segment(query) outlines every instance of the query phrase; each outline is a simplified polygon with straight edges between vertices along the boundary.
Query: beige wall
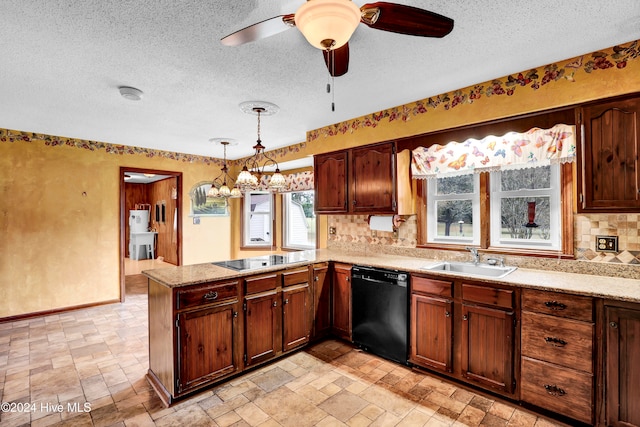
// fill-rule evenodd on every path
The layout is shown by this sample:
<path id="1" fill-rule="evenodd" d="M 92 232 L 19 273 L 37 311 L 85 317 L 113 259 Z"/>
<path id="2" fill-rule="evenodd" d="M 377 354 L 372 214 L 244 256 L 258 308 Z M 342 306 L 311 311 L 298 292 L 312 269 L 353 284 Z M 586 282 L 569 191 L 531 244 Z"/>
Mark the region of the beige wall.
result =
<path id="1" fill-rule="evenodd" d="M 198 182 L 209 180 L 219 172 L 220 165 L 206 158 L 209 164 L 196 156 L 172 158 L 150 150 L 133 150 L 133 154 L 111 154 L 111 145 L 86 141 L 58 139 L 64 143 L 59 145 L 54 138 L 22 132 L 0 131 L 0 318 L 120 299 L 120 201 L 119 182 L 120 166 L 183 172 L 183 264 L 189 264 L 230 258 L 230 217 L 202 217 L 199 225 L 194 225 L 189 213 L 190 207 L 189 190 Z"/>
<path id="2" fill-rule="evenodd" d="M 190 207 L 188 193 L 193 186 L 218 174 L 220 165 L 195 156 L 175 155 L 143 149 L 125 149 L 107 144 L 0 130 L 0 318 L 67 307 L 117 300 L 120 296 L 119 189 L 119 166 L 183 172 L 183 246 L 183 264 L 190 264 L 230 258 L 242 254 L 236 250 L 240 229 L 238 201 L 231 205 L 232 217 L 218 218 L 202 217 L 199 226 L 188 215 Z M 281 162 L 320 153 L 542 110 L 622 94 L 640 91 L 640 57 L 635 46 L 628 44 L 616 54 L 611 48 L 597 54 L 614 65 L 603 69 L 593 68 L 595 55 L 589 55 L 538 68 L 533 80 L 523 85 L 511 84 L 508 77 L 451 92 L 309 132 L 306 141 L 270 152 Z M 327 245 L 325 225 L 319 229 L 322 247 Z M 544 75 L 552 73 L 553 78 L 545 82 Z M 506 89 L 501 95 L 494 88 Z"/>

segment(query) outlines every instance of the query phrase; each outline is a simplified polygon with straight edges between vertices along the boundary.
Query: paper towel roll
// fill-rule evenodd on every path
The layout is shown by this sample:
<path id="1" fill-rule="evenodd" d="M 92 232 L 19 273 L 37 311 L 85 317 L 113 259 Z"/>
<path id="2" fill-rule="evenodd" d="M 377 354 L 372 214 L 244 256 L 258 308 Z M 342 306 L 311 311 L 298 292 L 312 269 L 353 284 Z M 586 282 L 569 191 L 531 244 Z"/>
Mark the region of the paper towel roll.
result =
<path id="1" fill-rule="evenodd" d="M 372 230 L 385 231 L 390 232 L 394 231 L 393 216 L 371 216 L 369 221 L 370 229 Z"/>

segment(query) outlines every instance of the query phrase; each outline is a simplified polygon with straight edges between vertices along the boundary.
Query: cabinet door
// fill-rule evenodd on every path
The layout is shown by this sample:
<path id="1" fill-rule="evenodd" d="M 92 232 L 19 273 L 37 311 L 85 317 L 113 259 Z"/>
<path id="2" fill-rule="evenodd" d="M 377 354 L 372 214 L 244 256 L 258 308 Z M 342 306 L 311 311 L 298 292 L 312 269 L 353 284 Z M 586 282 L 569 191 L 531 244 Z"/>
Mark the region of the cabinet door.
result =
<path id="1" fill-rule="evenodd" d="M 577 157 L 585 162 L 582 168 L 581 197 L 581 211 L 607 212 L 636 211 L 640 209 L 638 158 L 638 151 L 640 144 L 640 98 L 635 98 L 582 107 L 583 133 L 582 156 Z"/>
<path id="2" fill-rule="evenodd" d="M 337 336 L 351 341 L 351 267 L 338 264 L 334 266 L 333 278 L 332 301 L 332 332 Z"/>
<path id="3" fill-rule="evenodd" d="M 279 301 L 280 297 L 279 293 L 275 291 L 271 291 L 254 295 L 248 295 L 245 299 L 246 308 L 245 317 L 245 365 L 249 366 L 271 358 L 275 356 L 278 348 L 281 348 L 278 331 L 279 323 L 279 317 L 278 313 L 282 313 Z"/>
<path id="4" fill-rule="evenodd" d="M 375 213 L 396 213 L 396 186 L 395 167 L 394 144 L 390 143 L 383 144 L 352 149 L 351 154 L 352 171 L 351 176 L 352 190 L 350 195 L 352 212 Z"/>
<path id="5" fill-rule="evenodd" d="M 313 271 L 313 288 L 314 302 L 313 306 L 314 317 L 313 315 L 314 322 L 313 335 L 314 339 L 328 335 L 331 328 L 331 277 L 328 273 L 328 264 L 314 266 Z"/>
<path id="6" fill-rule="evenodd" d="M 178 393 L 197 387 L 218 378 L 237 371 L 239 362 L 234 352 L 234 340 L 236 336 L 238 302 L 234 301 L 220 306 L 178 314 L 179 342 L 179 362 Z"/>
<path id="7" fill-rule="evenodd" d="M 310 288 L 308 283 L 301 284 L 287 287 L 282 289 L 283 331 L 283 351 L 287 351 L 309 342 L 311 327 L 309 322 L 310 298 Z"/>
<path id="8" fill-rule="evenodd" d="M 607 425 L 628 427 L 633 426 L 640 426 L 640 399 L 637 394 L 640 386 L 640 311 L 613 307 L 606 307 L 606 354 L 605 367 L 606 383 L 605 392 Z"/>
<path id="9" fill-rule="evenodd" d="M 452 321 L 453 305 L 452 301 L 413 293 L 411 297 L 411 328 L 410 361 L 417 364 L 447 372 L 452 372 Z"/>
<path id="10" fill-rule="evenodd" d="M 514 313 L 501 310 L 462 304 L 462 345 L 461 349 L 462 359 L 461 363 L 462 375 L 470 380 L 477 382 L 489 387 L 510 393 L 513 391 L 514 351 Z"/>
<path id="11" fill-rule="evenodd" d="M 343 213 L 348 211 L 347 199 L 348 197 L 347 176 L 347 151 L 317 155 L 314 158 L 314 203 L 315 211 L 321 213 Z"/>

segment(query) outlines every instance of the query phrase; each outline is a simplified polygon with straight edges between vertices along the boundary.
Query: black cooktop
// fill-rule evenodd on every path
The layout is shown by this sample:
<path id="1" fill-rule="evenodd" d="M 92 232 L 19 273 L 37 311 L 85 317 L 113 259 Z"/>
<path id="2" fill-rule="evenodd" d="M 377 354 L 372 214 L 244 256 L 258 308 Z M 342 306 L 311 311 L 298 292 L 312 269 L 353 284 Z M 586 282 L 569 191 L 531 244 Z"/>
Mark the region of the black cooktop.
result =
<path id="1" fill-rule="evenodd" d="M 240 271 L 273 266 L 287 264 L 287 263 L 305 261 L 302 259 L 291 260 L 287 255 L 266 255 L 256 257 L 241 259 L 224 261 L 214 262 L 212 264 L 222 267 Z"/>

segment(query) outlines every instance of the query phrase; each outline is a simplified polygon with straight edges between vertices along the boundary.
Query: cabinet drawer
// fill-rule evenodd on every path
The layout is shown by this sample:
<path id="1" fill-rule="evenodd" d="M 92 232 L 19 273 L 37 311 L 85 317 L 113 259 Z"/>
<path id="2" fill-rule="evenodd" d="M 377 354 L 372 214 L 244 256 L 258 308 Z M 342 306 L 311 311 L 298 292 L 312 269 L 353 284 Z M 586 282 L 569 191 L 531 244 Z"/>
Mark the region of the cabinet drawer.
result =
<path id="1" fill-rule="evenodd" d="M 522 312 L 522 355 L 562 365 L 566 367 L 583 371 L 593 374 L 593 365 L 592 361 L 594 324 L 568 319 L 560 319 L 552 316 L 527 312 Z"/>
<path id="2" fill-rule="evenodd" d="M 462 298 L 466 301 L 473 302 L 510 309 L 514 307 L 514 291 L 512 290 L 466 284 L 462 284 Z"/>
<path id="3" fill-rule="evenodd" d="M 304 283 L 308 283 L 309 279 L 309 271 L 306 267 L 305 269 L 290 271 L 286 271 L 282 273 L 283 281 L 283 286 L 287 286 L 299 284 Z"/>
<path id="4" fill-rule="evenodd" d="M 522 309 L 561 317 L 591 322 L 593 318 L 593 303 L 592 298 L 553 292 L 524 289 L 522 293 Z"/>
<path id="5" fill-rule="evenodd" d="M 522 400 L 535 405 L 573 418 L 589 424 L 592 420 L 593 404 L 593 376 L 582 372 L 569 369 L 552 364 L 523 357 L 521 373 L 522 377 L 521 392 Z"/>
<path id="6" fill-rule="evenodd" d="M 411 287 L 412 285 L 412 292 L 420 292 L 445 297 L 452 297 L 452 282 L 432 279 L 428 278 L 412 276 Z"/>
<path id="7" fill-rule="evenodd" d="M 262 276 L 249 278 L 245 279 L 245 292 L 248 294 L 261 292 L 269 290 L 276 289 L 278 285 L 278 275 L 276 274 Z"/>
<path id="8" fill-rule="evenodd" d="M 204 286 L 183 290 L 179 290 L 177 293 L 177 310 L 194 307 L 211 304 L 231 298 L 237 298 L 238 294 L 238 282 L 230 282 L 212 286 Z"/>

